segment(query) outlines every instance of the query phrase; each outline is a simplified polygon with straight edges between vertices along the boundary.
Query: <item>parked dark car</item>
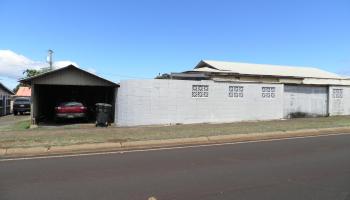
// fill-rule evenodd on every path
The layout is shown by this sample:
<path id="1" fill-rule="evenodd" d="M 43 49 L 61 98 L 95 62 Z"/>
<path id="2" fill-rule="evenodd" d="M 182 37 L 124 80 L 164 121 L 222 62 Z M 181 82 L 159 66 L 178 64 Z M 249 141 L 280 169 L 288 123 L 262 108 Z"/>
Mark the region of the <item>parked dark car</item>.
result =
<path id="1" fill-rule="evenodd" d="M 14 115 L 23 114 L 27 112 L 30 112 L 31 110 L 31 103 L 30 98 L 24 97 L 19 97 L 21 98 L 17 98 L 14 100 L 13 107 L 13 111 Z"/>
<path id="2" fill-rule="evenodd" d="M 78 102 L 70 101 L 72 102 L 64 102 L 55 107 L 55 117 L 56 121 L 62 119 L 82 119 L 86 120 L 87 118 L 87 107 L 85 107 L 82 103 Z"/>

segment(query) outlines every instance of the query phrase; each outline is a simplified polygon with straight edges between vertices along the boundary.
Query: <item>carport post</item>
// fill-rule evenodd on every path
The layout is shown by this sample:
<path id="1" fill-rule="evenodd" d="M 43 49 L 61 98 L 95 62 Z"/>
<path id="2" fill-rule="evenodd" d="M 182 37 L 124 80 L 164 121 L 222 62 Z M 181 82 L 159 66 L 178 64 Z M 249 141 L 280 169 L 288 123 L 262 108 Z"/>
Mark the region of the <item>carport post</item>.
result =
<path id="1" fill-rule="evenodd" d="M 31 113 L 30 111 L 31 119 L 31 124 L 34 125 L 36 124 L 35 116 L 36 114 L 36 109 L 35 111 L 36 105 L 36 97 L 34 96 L 35 94 L 35 84 L 32 83 L 31 88 Z"/>

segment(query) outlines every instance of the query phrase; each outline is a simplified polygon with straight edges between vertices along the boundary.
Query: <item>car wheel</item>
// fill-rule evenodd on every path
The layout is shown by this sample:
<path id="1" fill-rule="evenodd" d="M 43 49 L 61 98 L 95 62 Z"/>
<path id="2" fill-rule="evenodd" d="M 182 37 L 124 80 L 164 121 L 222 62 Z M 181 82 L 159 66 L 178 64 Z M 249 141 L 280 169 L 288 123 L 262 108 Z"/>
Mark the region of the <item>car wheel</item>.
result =
<path id="1" fill-rule="evenodd" d="M 15 116 L 18 115 L 17 111 L 14 111 L 14 114 Z"/>

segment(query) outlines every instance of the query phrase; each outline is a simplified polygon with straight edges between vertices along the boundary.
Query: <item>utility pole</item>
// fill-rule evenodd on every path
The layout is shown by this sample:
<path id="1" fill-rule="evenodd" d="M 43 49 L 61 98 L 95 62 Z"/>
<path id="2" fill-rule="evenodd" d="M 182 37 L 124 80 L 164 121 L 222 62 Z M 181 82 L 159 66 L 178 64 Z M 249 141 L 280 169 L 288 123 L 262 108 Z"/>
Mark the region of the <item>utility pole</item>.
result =
<path id="1" fill-rule="evenodd" d="M 49 49 L 48 52 L 47 62 L 49 63 L 49 69 L 50 71 L 53 70 L 53 57 L 52 56 L 54 52 L 52 51 L 54 50 Z"/>

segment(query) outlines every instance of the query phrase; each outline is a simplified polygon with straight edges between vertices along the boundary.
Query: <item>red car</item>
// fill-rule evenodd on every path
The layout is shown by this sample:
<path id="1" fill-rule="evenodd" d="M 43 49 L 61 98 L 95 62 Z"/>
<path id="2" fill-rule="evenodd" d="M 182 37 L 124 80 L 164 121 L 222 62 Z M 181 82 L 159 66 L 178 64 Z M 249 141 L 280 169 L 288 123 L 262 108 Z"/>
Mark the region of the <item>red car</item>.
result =
<path id="1" fill-rule="evenodd" d="M 64 103 L 60 103 L 56 108 L 55 106 L 55 116 L 56 120 L 63 119 L 75 119 L 79 118 L 83 119 L 87 119 L 87 107 L 85 107 L 82 103 L 78 102 L 62 102 Z"/>

